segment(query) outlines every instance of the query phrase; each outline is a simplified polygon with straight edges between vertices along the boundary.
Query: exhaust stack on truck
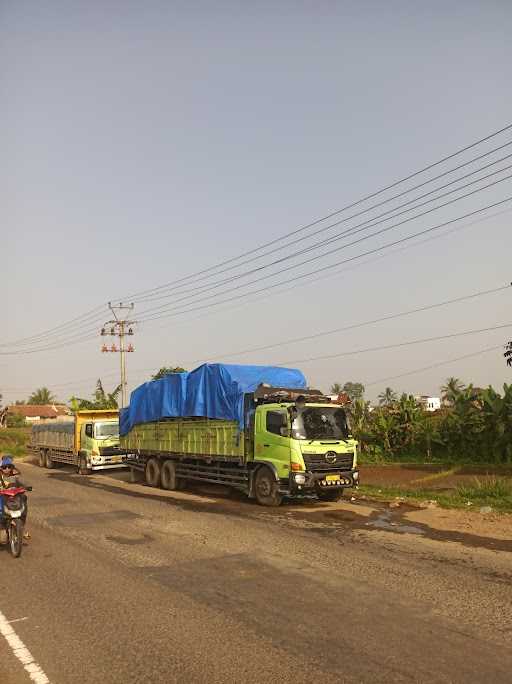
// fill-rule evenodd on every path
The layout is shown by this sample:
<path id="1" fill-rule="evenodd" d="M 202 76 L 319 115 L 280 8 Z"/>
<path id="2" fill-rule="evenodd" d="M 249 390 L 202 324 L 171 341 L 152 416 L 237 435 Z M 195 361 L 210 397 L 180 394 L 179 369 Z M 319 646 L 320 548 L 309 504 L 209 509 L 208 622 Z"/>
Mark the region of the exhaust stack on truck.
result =
<path id="1" fill-rule="evenodd" d="M 227 485 L 243 492 L 263 505 L 278 506 L 284 497 L 315 496 L 323 500 L 335 500 L 341 496 L 344 489 L 358 484 L 356 441 L 351 437 L 344 408 L 318 391 L 308 389 L 305 377 L 299 370 L 266 366 L 205 364 L 189 373 L 176 373 L 144 384 L 132 392 L 129 407 L 120 412 L 121 449 L 129 454 L 127 463 L 133 471 L 143 472 L 148 485 L 171 490 L 182 488 L 189 480 Z"/>

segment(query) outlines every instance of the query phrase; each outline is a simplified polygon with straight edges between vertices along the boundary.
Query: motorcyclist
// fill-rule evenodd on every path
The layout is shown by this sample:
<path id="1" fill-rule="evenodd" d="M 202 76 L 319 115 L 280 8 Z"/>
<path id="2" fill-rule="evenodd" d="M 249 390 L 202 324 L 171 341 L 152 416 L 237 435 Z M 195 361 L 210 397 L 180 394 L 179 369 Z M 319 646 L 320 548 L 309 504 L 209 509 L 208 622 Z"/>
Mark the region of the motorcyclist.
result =
<path id="1" fill-rule="evenodd" d="M 5 454 L 0 461 L 0 489 L 7 489 L 14 486 L 19 486 L 28 489 L 27 485 L 19 480 L 20 471 L 15 466 L 12 456 L 8 454 Z M 24 503 L 22 516 L 21 518 L 25 526 L 28 510 L 28 503 L 26 494 L 22 494 L 23 503 Z M 3 512 L 3 502 L 0 502 L 0 516 Z M 27 539 L 30 537 L 29 533 L 25 531 L 24 535 Z"/>

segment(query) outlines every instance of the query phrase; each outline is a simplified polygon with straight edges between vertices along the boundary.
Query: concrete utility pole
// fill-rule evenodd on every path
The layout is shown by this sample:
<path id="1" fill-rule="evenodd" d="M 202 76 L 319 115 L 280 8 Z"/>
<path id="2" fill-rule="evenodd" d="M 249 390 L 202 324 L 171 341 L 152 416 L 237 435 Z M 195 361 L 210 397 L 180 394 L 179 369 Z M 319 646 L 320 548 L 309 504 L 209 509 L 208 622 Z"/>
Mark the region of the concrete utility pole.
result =
<path id="1" fill-rule="evenodd" d="M 117 305 L 113 305 L 110 301 L 108 305 L 115 319 L 106 322 L 101 330 L 101 336 L 110 335 L 120 337 L 119 349 L 114 343 L 109 348 L 105 343 L 102 347 L 101 352 L 120 352 L 121 394 L 121 408 L 125 407 L 127 403 L 127 390 L 126 367 L 125 353 L 135 352 L 132 344 L 125 346 L 125 336 L 129 336 L 134 335 L 133 326 L 137 321 L 128 320 L 127 316 L 134 310 L 134 304 L 125 305 L 121 302 Z"/>

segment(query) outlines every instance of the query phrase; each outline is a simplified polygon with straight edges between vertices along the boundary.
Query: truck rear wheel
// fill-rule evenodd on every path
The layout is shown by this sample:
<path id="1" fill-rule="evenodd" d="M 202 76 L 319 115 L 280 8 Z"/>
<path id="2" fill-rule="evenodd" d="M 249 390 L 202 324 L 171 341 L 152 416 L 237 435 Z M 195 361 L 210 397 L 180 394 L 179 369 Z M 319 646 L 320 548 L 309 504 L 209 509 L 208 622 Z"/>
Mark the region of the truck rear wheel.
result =
<path id="1" fill-rule="evenodd" d="M 161 484 L 162 488 L 168 490 L 173 491 L 179 489 L 180 482 L 176 475 L 176 465 L 174 461 L 170 460 L 166 460 L 163 464 L 161 470 Z"/>
<path id="2" fill-rule="evenodd" d="M 279 492 L 279 484 L 270 468 L 263 466 L 258 469 L 255 476 L 254 490 L 257 502 L 261 505 L 268 506 L 278 506 L 281 504 L 283 497 Z"/>
<path id="3" fill-rule="evenodd" d="M 46 451 L 46 459 L 45 457 L 46 463 L 46 468 L 51 469 L 52 469 L 56 466 L 55 465 L 51 457 L 51 453 L 50 451 Z"/>
<path id="4" fill-rule="evenodd" d="M 161 467 L 159 461 L 155 458 L 150 458 L 146 465 L 145 471 L 145 475 L 146 483 L 150 486 L 155 487 L 159 487 L 161 483 Z"/>

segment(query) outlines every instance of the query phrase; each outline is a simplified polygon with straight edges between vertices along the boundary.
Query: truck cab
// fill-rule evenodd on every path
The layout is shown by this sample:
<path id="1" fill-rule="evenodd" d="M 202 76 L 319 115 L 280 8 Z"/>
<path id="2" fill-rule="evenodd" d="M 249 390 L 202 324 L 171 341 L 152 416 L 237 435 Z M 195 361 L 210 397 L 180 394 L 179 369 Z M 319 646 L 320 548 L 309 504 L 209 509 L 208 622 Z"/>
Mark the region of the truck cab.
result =
<path id="1" fill-rule="evenodd" d="M 119 440 L 119 421 L 117 411 L 92 411 L 81 411 L 76 414 L 76 445 L 79 456 L 79 468 L 84 474 L 93 470 L 101 470 L 121 466 L 126 459 L 125 453 L 121 450 Z"/>
<path id="2" fill-rule="evenodd" d="M 357 464 L 357 443 L 351 436 L 345 409 L 339 405 L 300 397 L 298 401 L 288 402 L 264 403 L 256 408 L 254 419 L 254 462 L 266 465 L 274 474 L 282 494 L 301 495 L 316 494 L 320 499 L 333 501 L 340 497 L 344 488 L 358 485 L 359 475 Z M 258 486 L 258 476 L 254 486 Z"/>

